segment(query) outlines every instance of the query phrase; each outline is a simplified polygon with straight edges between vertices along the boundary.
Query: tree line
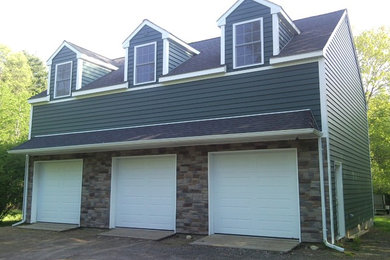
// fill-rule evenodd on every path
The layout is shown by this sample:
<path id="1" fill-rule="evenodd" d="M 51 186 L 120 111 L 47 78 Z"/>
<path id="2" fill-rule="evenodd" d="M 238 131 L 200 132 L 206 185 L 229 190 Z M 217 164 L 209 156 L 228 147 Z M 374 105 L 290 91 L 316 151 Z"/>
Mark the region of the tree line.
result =
<path id="1" fill-rule="evenodd" d="M 43 63 L 39 58 L 24 51 L 18 52 L 14 52 L 6 46 L 0 44 L 0 122 L 1 126 L 0 131 L 0 221 L 12 210 L 16 208 L 21 208 L 23 192 L 24 166 L 25 157 L 22 155 L 12 155 L 7 153 L 8 150 L 28 139 L 30 111 L 30 106 L 27 100 L 32 96 L 42 91 L 46 88 L 47 75 L 46 68 Z"/>
<path id="2" fill-rule="evenodd" d="M 27 140 L 29 128 L 30 108 L 27 99 L 45 90 L 47 86 L 47 71 L 41 60 L 25 51 L 19 52 L 14 52 L 6 46 L 0 44 L 0 121 L 1 125 L 0 132 L 0 220 L 13 209 L 21 207 L 22 202 L 24 167 L 25 156 L 7 154 L 7 150 Z M 382 28 L 366 31 L 354 38 L 366 97 L 370 142 L 370 151 L 374 193 L 390 194 L 390 32 L 388 28 Z"/>

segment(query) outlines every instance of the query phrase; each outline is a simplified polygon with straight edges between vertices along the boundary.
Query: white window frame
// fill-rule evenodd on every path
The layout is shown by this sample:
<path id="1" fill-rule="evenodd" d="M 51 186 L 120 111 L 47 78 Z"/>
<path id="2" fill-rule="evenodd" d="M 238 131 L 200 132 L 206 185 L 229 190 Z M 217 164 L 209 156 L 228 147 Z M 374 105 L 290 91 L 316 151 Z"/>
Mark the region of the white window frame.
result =
<path id="1" fill-rule="evenodd" d="M 54 98 L 58 98 L 67 97 L 71 96 L 72 90 L 72 76 L 73 62 L 71 61 L 66 61 L 68 62 L 64 62 L 56 64 L 55 69 L 54 89 L 54 95 L 53 93 Z M 64 95 L 58 96 L 56 95 L 57 81 L 57 76 L 58 66 L 66 64 L 67 64 L 70 63 L 70 88 L 69 95 Z"/>
<path id="2" fill-rule="evenodd" d="M 148 43 L 135 46 L 134 47 L 134 55 L 133 74 L 133 85 L 141 85 L 145 84 L 152 83 L 156 82 L 156 75 L 157 53 L 157 42 L 150 42 Z M 147 46 L 149 45 L 154 45 L 154 77 L 152 81 L 149 81 L 137 83 L 136 80 L 136 72 L 137 66 L 136 68 L 137 60 L 137 50 L 138 48 Z"/>
<path id="3" fill-rule="evenodd" d="M 262 17 L 254 19 L 241 22 L 235 23 L 231 26 L 233 26 L 233 44 L 232 42 L 233 48 L 233 69 L 249 67 L 260 65 L 263 65 L 264 63 L 264 32 L 263 19 Z M 254 22 L 256 21 L 260 21 L 260 29 L 261 53 L 261 62 L 257 63 L 240 66 L 237 66 L 236 63 L 236 26 L 243 24 Z"/>

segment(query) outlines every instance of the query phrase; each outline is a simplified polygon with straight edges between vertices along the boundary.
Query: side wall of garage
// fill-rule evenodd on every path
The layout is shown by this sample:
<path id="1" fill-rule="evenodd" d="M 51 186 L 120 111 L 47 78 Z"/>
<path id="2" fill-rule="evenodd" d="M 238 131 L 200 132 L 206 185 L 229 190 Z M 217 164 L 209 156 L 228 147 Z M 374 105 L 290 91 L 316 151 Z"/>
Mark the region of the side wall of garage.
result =
<path id="1" fill-rule="evenodd" d="M 317 140 L 297 140 L 295 141 L 280 141 L 200 146 L 124 151 L 61 155 L 39 156 L 30 156 L 30 162 L 27 213 L 27 222 L 30 222 L 32 181 L 34 161 L 73 159 L 78 158 L 84 161 L 83 170 L 80 226 L 91 227 L 108 228 L 109 222 L 112 157 L 146 155 L 171 154 L 177 154 L 177 186 L 176 209 L 176 232 L 181 233 L 208 234 L 208 152 L 267 149 L 298 148 L 298 168 L 300 207 L 301 237 L 303 242 L 321 241 L 321 215 L 320 188 L 318 164 L 318 153 Z"/>

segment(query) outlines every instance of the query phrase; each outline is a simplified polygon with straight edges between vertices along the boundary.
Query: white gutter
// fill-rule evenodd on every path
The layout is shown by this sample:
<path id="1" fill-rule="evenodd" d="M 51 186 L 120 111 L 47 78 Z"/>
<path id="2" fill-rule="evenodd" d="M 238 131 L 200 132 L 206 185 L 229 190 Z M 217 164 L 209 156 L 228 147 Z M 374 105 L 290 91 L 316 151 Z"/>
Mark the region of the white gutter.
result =
<path id="1" fill-rule="evenodd" d="M 332 243 L 329 243 L 327 239 L 326 214 L 325 192 L 324 176 L 323 165 L 322 140 L 319 136 L 318 141 L 319 164 L 320 180 L 321 202 L 322 219 L 322 223 L 323 243 L 328 247 L 334 249 L 340 252 L 344 252 L 344 248 L 334 245 L 334 234 L 332 234 Z M 329 173 L 330 165 L 328 161 L 328 175 Z M 333 216 L 331 213 L 331 227 L 333 222 L 332 220 Z M 327 182 L 331 183 L 331 180 Z M 329 185 L 329 188 L 331 188 L 331 185 Z M 331 189 L 330 191 L 329 195 L 330 193 L 331 195 Z M 332 204 L 329 206 L 332 207 Z M 328 154 L 328 158 L 329 160 L 329 156 Z M 331 201 L 331 197 L 330 195 L 330 199 Z"/>
<path id="2" fill-rule="evenodd" d="M 26 154 L 25 161 L 25 165 L 24 184 L 23 198 L 22 209 L 22 220 L 12 225 L 13 227 L 25 223 L 26 219 L 27 207 L 27 202 L 28 184 L 28 180 L 29 162 L 29 156 L 30 155 Z"/>

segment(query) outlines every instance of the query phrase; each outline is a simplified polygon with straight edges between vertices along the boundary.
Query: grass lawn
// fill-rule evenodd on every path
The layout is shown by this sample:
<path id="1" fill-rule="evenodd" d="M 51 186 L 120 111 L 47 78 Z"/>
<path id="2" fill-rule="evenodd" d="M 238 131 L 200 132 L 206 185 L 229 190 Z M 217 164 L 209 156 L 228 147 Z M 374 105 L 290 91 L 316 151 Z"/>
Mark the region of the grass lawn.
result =
<path id="1" fill-rule="evenodd" d="M 22 215 L 21 210 L 13 210 L 12 212 L 3 218 L 0 222 L 0 227 L 9 226 L 10 226 L 15 223 L 20 221 L 22 219 Z"/>
<path id="2" fill-rule="evenodd" d="M 374 219 L 374 226 L 378 229 L 382 231 L 389 232 L 390 232 L 390 216 L 376 216 Z"/>

